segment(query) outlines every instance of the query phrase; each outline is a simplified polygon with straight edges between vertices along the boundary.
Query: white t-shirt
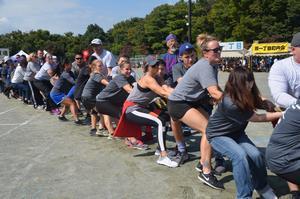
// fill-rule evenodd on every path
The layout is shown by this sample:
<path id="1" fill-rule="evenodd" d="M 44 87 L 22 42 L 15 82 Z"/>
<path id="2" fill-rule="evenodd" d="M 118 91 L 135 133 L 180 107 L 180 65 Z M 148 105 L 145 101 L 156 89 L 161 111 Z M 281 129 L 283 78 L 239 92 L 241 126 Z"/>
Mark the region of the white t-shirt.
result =
<path id="1" fill-rule="evenodd" d="M 285 108 L 286 108 L 292 104 L 296 103 L 297 99 L 299 99 L 300 97 L 300 63 L 295 62 L 293 56 L 281 60 L 274 63 L 269 73 L 268 81 L 270 90 L 273 98 L 276 104 Z"/>
<path id="2" fill-rule="evenodd" d="M 98 53 L 93 53 L 92 56 L 95 56 L 97 59 L 102 61 L 104 66 L 106 66 L 102 68 L 102 74 L 105 76 L 107 76 L 108 72 L 107 68 L 112 68 L 116 66 L 116 61 L 112 53 L 104 49 L 103 48 L 101 55 L 96 54 Z"/>
<path id="3" fill-rule="evenodd" d="M 23 81 L 23 80 L 25 73 L 26 69 L 21 67 L 19 64 L 16 68 L 16 69 L 13 76 L 11 80 L 11 83 L 22 83 Z"/>

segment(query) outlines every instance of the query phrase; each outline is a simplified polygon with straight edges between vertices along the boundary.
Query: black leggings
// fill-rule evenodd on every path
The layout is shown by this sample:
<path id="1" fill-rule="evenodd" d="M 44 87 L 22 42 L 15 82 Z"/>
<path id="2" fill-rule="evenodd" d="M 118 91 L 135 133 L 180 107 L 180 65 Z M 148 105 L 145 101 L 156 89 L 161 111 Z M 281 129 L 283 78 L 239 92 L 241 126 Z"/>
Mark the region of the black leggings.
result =
<path id="1" fill-rule="evenodd" d="M 40 91 L 41 91 L 46 99 L 47 106 L 47 110 L 52 110 L 50 109 L 56 108 L 59 106 L 55 104 L 52 100 L 50 96 L 50 93 L 53 86 L 52 85 L 50 82 L 51 81 L 43 80 L 34 80 L 34 82 L 33 82 L 35 87 Z"/>
<path id="2" fill-rule="evenodd" d="M 108 115 L 115 118 L 119 119 L 121 116 L 122 110 L 122 106 L 118 106 L 108 101 L 96 101 L 96 108 L 97 112 L 105 115 Z"/>
<path id="3" fill-rule="evenodd" d="M 37 106 L 43 105 L 43 98 L 39 91 L 36 87 L 35 85 L 34 87 L 33 81 L 28 81 L 28 84 L 32 94 L 32 100 L 34 105 Z"/>
<path id="4" fill-rule="evenodd" d="M 299 186 L 300 184 L 300 169 L 297 169 L 299 170 L 293 172 L 282 174 L 276 174 L 278 175 L 289 182 L 296 184 Z"/>
<path id="5" fill-rule="evenodd" d="M 166 126 L 166 121 L 168 121 L 169 116 L 165 113 L 161 113 L 158 117 L 153 114 L 152 113 L 150 110 L 143 108 L 139 107 L 138 109 L 128 113 L 126 113 L 126 120 L 127 120 L 134 123 L 147 126 L 153 126 L 157 128 L 158 136 L 157 134 L 158 139 L 158 143 L 161 150 L 161 151 L 165 151 L 166 150 L 165 143 L 165 129 L 166 131 L 165 124 Z"/>

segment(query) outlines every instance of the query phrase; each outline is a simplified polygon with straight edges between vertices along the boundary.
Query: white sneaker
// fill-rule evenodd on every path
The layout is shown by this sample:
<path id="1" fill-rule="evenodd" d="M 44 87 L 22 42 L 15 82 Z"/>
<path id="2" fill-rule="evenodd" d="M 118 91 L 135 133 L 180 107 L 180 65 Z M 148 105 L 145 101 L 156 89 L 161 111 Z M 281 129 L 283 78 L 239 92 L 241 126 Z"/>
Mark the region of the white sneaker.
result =
<path id="1" fill-rule="evenodd" d="M 169 157 L 165 156 L 166 157 L 159 156 L 159 160 L 158 158 L 157 163 L 163 165 L 173 168 L 178 167 L 178 163 L 174 161 L 172 161 Z"/>

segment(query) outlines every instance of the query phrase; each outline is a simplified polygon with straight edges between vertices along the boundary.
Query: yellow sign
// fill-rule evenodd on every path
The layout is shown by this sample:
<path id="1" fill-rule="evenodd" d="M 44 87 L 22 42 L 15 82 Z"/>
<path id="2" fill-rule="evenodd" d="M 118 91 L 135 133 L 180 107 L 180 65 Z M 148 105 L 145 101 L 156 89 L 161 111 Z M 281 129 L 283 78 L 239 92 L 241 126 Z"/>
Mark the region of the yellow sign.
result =
<path id="1" fill-rule="evenodd" d="M 288 43 L 255 43 L 253 44 L 252 45 L 252 53 L 255 54 L 263 54 L 280 53 L 284 53 L 288 52 Z"/>

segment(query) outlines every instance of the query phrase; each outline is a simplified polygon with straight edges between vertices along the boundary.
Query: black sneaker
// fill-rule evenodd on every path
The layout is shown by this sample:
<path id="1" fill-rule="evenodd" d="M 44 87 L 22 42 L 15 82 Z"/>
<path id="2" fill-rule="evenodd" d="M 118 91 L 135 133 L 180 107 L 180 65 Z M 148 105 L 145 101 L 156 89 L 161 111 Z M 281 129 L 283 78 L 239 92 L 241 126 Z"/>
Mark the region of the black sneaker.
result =
<path id="1" fill-rule="evenodd" d="M 61 121 L 68 121 L 68 119 L 64 116 L 58 116 L 58 119 Z"/>
<path id="2" fill-rule="evenodd" d="M 174 161 L 175 161 L 179 164 L 178 165 L 184 164 L 188 159 L 189 161 L 189 155 L 186 151 L 182 152 L 178 151 L 178 152 L 174 158 L 173 157 Z"/>
<path id="3" fill-rule="evenodd" d="M 84 125 L 82 121 L 80 120 L 76 120 L 78 121 L 74 121 L 75 125 Z"/>
<path id="4" fill-rule="evenodd" d="M 91 136 L 95 136 L 97 131 L 97 130 L 98 129 L 94 128 L 89 130 L 91 131 L 89 132 Z"/>
<path id="5" fill-rule="evenodd" d="M 203 170 L 203 165 L 199 162 L 201 161 L 199 161 L 195 168 L 198 172 L 202 172 Z"/>
<path id="6" fill-rule="evenodd" d="M 200 173 L 198 177 L 198 179 L 204 183 L 205 184 L 215 189 L 219 190 L 223 190 L 225 189 L 223 183 L 217 180 L 217 179 L 213 174 L 212 172 L 208 174 L 205 174 L 201 172 Z"/>

